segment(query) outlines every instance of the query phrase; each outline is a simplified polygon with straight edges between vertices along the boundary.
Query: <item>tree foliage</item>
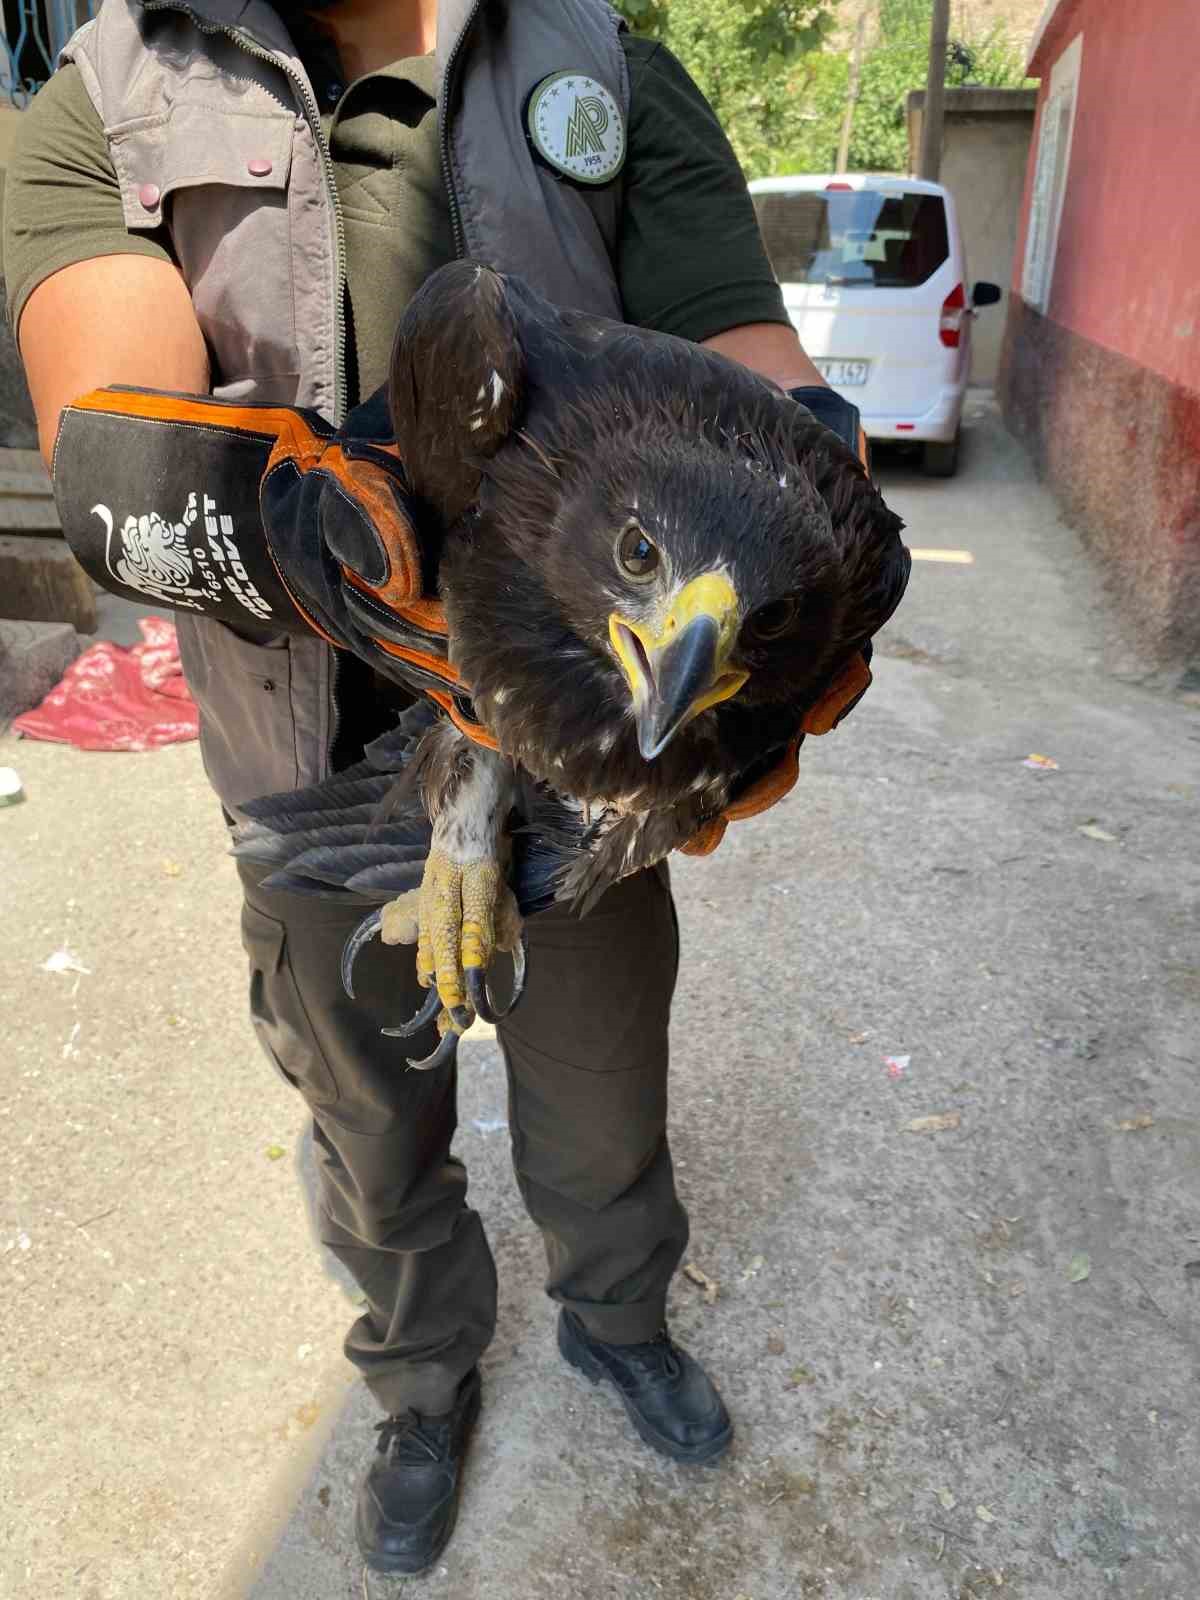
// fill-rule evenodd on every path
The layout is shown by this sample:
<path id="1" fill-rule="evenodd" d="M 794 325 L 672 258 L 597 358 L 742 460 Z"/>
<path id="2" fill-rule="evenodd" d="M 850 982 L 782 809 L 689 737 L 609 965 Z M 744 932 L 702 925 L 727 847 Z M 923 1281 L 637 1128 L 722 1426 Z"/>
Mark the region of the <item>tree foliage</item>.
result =
<path id="1" fill-rule="evenodd" d="M 909 156 L 905 106 L 909 91 L 926 87 L 932 0 L 880 0 L 877 37 L 864 57 L 858 101 L 855 110 L 850 153 L 851 170 L 905 170 Z M 1024 82 L 1021 57 L 1000 27 L 979 35 L 950 39 L 945 80 L 951 87 L 968 82 L 994 87 L 1015 86 Z"/>
<path id="2" fill-rule="evenodd" d="M 849 51 L 831 48 L 830 33 L 837 19 L 849 33 L 864 0 L 842 0 L 842 11 L 834 13 L 839 0 L 795 0 L 778 6 L 759 0 L 617 0 L 634 30 L 662 38 L 683 62 L 711 102 L 749 176 L 833 169 L 851 75 Z M 908 161 L 905 103 L 908 91 L 925 86 L 932 0 L 877 0 L 867 8 L 869 21 L 850 147 L 850 170 L 905 170 Z M 951 41 L 946 70 L 947 84 L 1017 85 L 1023 82 L 1021 56 L 1001 27 Z"/>

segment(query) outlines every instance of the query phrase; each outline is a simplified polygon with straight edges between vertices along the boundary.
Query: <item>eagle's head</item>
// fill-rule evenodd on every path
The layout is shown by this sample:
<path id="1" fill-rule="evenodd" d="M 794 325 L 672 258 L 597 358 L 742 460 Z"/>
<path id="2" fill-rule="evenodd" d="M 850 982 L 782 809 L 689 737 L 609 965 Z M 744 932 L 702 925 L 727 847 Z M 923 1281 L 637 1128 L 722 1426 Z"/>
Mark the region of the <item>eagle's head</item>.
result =
<path id="1" fill-rule="evenodd" d="M 789 400 L 767 388 L 739 431 L 706 420 L 673 395 L 649 396 L 620 384 L 581 394 L 555 415 L 553 432 L 516 436 L 487 466 L 474 535 L 445 575 L 456 653 L 485 722 L 541 777 L 564 779 L 537 766 L 536 741 L 565 717 L 578 723 L 576 784 L 599 750 L 624 784 L 670 791 L 693 784 L 714 739 L 760 748 L 769 729 L 784 740 L 848 658 L 887 618 L 903 592 L 909 566 L 899 527 L 855 461 Z M 492 621 L 486 636 L 471 620 L 483 614 Z"/>
<path id="2" fill-rule="evenodd" d="M 632 806 L 705 793 L 794 737 L 802 718 L 899 603 L 909 571 L 898 518 L 887 509 L 853 453 L 773 384 L 715 354 L 682 340 L 548 305 L 520 280 L 464 260 L 433 273 L 403 315 L 393 356 L 391 402 L 395 435 L 416 494 L 448 531 L 438 575 L 450 630 L 451 655 L 479 713 L 508 756 L 565 793 Z"/>

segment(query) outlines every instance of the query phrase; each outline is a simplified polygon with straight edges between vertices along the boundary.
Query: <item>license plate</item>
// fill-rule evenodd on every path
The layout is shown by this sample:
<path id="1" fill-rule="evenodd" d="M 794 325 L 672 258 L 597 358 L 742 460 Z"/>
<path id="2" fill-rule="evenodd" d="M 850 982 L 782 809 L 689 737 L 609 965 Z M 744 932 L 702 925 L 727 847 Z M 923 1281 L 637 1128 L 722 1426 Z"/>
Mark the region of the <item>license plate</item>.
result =
<path id="1" fill-rule="evenodd" d="M 818 359 L 815 364 L 827 383 L 834 387 L 852 387 L 865 385 L 868 379 L 870 362 L 863 360 L 844 360 Z"/>

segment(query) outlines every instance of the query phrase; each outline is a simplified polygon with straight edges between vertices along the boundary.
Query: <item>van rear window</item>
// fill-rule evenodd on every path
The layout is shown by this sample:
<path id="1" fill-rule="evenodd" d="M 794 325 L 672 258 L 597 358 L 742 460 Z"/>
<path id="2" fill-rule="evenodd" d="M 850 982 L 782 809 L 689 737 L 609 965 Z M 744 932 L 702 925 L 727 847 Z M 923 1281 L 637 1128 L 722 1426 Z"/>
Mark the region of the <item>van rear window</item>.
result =
<path id="1" fill-rule="evenodd" d="M 756 193 L 752 198 L 768 254 L 777 278 L 783 283 L 832 284 L 848 288 L 912 288 L 924 283 L 946 261 L 949 251 L 945 209 L 940 196 L 914 192 L 886 194 L 871 190 L 816 191 Z"/>

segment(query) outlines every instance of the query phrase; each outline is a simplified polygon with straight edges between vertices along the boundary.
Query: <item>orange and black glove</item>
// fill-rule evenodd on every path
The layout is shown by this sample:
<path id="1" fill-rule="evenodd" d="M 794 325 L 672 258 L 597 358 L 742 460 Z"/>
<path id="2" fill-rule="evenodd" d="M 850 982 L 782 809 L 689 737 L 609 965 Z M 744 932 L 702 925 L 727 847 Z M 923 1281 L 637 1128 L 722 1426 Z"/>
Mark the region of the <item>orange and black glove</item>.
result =
<path id="1" fill-rule="evenodd" d="M 315 633 L 409 683 L 427 661 L 438 683 L 446 680 L 444 623 L 437 603 L 422 597 L 433 589 L 434 573 L 426 571 L 407 479 L 393 447 L 385 390 L 380 390 L 335 430 L 310 410 L 111 387 L 85 396 L 64 410 L 55 449 L 53 480 L 64 535 L 82 565 L 101 586 L 134 599 L 250 628 Z"/>

